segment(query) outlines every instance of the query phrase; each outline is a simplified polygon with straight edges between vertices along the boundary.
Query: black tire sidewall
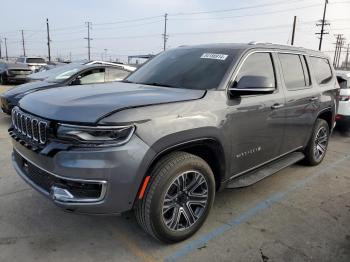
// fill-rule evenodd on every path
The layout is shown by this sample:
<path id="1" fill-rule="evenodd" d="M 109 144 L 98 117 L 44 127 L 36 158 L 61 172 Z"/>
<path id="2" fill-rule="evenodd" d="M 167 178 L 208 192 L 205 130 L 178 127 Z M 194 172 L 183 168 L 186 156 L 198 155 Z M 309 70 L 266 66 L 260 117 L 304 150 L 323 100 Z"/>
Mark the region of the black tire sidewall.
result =
<path id="1" fill-rule="evenodd" d="M 195 160 L 193 159 L 187 160 L 174 166 L 170 171 L 169 169 L 167 176 L 161 178 L 157 184 L 151 186 L 156 186 L 155 192 L 152 197 L 151 204 L 150 213 L 152 228 L 158 238 L 164 241 L 169 242 L 175 242 L 183 240 L 189 237 L 195 233 L 202 225 L 206 219 L 209 213 L 213 203 L 215 196 L 215 183 L 214 176 L 209 166 L 205 162 L 199 158 Z M 167 228 L 163 221 L 162 214 L 162 210 L 163 200 L 167 190 L 176 177 L 181 174 L 185 172 L 190 170 L 200 172 L 204 177 L 208 185 L 208 200 L 206 208 L 201 217 L 197 220 L 195 224 L 189 228 L 182 231 L 173 231 Z"/>
<path id="2" fill-rule="evenodd" d="M 323 160 L 326 154 L 326 152 L 323 155 L 319 160 L 316 159 L 314 153 L 314 145 L 316 137 L 318 132 L 322 127 L 326 128 L 327 132 L 327 139 L 326 150 L 327 151 L 329 141 L 330 131 L 328 124 L 325 120 L 321 119 L 318 119 L 315 124 L 311 139 L 310 138 L 309 144 L 307 148 L 307 159 L 310 165 L 317 165 L 321 163 Z"/>

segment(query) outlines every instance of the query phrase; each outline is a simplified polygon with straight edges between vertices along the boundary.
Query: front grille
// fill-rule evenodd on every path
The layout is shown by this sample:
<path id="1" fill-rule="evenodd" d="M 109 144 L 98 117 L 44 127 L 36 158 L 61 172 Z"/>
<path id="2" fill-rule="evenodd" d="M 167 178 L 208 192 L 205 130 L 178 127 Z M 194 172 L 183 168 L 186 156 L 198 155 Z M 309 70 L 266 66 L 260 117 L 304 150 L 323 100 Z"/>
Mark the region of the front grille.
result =
<path id="1" fill-rule="evenodd" d="M 32 73 L 32 71 L 30 70 L 21 70 L 15 69 L 11 69 L 9 70 L 8 70 L 11 75 L 28 75 Z"/>
<path id="2" fill-rule="evenodd" d="M 48 195 L 50 193 L 52 186 L 58 186 L 62 188 L 66 188 L 73 194 L 75 198 L 82 199 L 97 199 L 101 196 L 102 192 L 102 184 L 96 183 L 85 183 L 76 181 L 72 181 L 57 177 L 49 173 L 33 164 L 22 157 L 19 153 L 14 150 L 14 159 L 17 164 L 27 178 L 31 181 L 38 187 L 45 191 Z"/>
<path id="3" fill-rule="evenodd" d="M 26 142 L 43 145 L 47 144 L 48 130 L 48 122 L 23 112 L 16 107 L 12 111 L 12 125 L 14 129 L 15 134 L 20 136 Z"/>

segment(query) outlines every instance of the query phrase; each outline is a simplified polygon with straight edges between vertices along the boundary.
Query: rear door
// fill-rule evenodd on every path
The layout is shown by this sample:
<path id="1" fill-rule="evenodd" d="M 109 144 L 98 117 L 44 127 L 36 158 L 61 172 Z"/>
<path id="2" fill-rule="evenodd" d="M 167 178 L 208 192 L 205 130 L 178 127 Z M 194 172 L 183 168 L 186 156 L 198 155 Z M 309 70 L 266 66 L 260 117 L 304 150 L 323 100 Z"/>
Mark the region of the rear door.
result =
<path id="1" fill-rule="evenodd" d="M 284 153 L 290 152 L 305 146 L 309 138 L 317 115 L 319 111 L 320 103 L 320 92 L 316 85 L 313 84 L 310 76 L 310 69 L 307 57 L 303 54 L 285 53 L 278 53 L 278 57 L 281 65 L 281 72 L 286 95 L 286 103 L 284 108 L 286 120 L 285 121 L 285 135 L 282 146 L 281 152 Z"/>

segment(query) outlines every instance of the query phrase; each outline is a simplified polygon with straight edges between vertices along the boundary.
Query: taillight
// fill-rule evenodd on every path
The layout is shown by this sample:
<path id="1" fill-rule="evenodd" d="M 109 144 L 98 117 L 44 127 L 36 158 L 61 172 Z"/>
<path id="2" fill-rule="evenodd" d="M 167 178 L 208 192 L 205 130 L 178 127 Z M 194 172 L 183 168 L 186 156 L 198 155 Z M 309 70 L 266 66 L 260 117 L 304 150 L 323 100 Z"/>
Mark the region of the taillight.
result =
<path id="1" fill-rule="evenodd" d="M 343 117 L 340 115 L 336 115 L 335 120 L 338 121 L 342 120 Z"/>
<path id="2" fill-rule="evenodd" d="M 349 101 L 350 100 L 350 96 L 348 96 L 340 95 L 339 100 L 340 101 Z"/>

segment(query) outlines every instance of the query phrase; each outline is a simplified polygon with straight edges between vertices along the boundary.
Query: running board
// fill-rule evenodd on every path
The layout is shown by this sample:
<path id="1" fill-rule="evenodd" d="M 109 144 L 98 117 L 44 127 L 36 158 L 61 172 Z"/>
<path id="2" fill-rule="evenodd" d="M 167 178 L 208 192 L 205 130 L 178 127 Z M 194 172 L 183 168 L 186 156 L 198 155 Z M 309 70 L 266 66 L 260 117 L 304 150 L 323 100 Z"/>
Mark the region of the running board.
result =
<path id="1" fill-rule="evenodd" d="M 303 159 L 304 159 L 305 155 L 300 152 L 293 152 L 272 162 L 254 170 L 235 178 L 228 182 L 227 188 L 235 188 L 246 187 L 251 185 L 287 167 L 296 163 Z"/>

